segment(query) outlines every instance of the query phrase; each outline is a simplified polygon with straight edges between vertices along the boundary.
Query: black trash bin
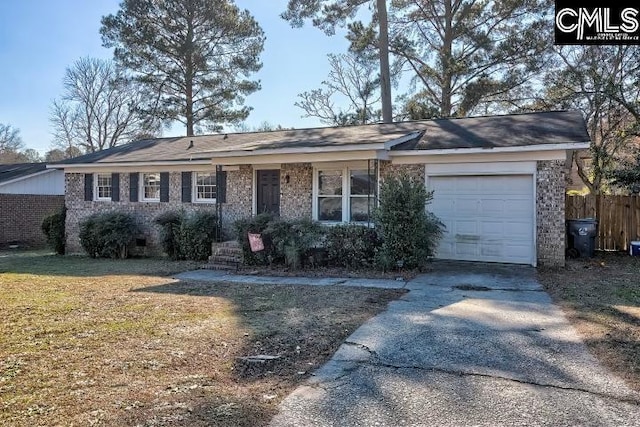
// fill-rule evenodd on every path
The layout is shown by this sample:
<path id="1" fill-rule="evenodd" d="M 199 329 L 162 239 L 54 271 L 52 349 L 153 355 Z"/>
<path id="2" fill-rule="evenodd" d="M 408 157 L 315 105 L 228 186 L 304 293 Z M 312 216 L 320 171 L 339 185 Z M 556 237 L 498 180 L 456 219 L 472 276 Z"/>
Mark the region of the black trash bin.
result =
<path id="1" fill-rule="evenodd" d="M 582 219 L 568 220 L 567 223 L 568 243 L 569 251 L 577 256 L 584 257 L 593 257 L 595 252 L 597 234 L 598 220 L 594 218 L 586 218 Z"/>

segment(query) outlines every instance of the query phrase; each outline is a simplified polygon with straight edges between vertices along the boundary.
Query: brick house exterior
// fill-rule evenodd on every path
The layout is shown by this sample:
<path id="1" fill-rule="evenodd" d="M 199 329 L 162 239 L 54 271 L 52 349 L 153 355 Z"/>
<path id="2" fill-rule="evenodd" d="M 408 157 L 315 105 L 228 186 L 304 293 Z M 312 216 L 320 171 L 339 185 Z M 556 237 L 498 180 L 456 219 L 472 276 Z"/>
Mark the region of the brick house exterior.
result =
<path id="1" fill-rule="evenodd" d="M 15 244 L 24 247 L 38 248 L 46 246 L 46 238 L 41 229 L 42 222 L 46 216 L 60 211 L 64 205 L 64 175 L 62 171 L 47 170 L 44 163 L 21 163 L 19 164 L 0 164 L 0 248 Z"/>
<path id="2" fill-rule="evenodd" d="M 530 247 L 531 254 L 513 262 L 552 266 L 564 265 L 565 239 L 564 203 L 567 150 L 584 148 L 588 139 L 581 116 L 568 112 L 555 112 L 546 117 L 537 114 L 440 121 L 409 122 L 397 124 L 200 137 L 178 138 L 163 141 L 165 158 L 144 162 L 158 157 L 158 139 L 152 144 L 140 143 L 140 149 L 128 149 L 125 156 L 107 152 L 54 166 L 65 169 L 65 202 L 67 209 L 67 249 L 69 253 L 82 252 L 78 236 L 80 223 L 91 213 L 113 210 L 129 211 L 135 214 L 143 233 L 136 238 L 145 245 L 138 250 L 148 255 L 160 253 L 158 229 L 153 220 L 161 213 L 170 210 L 217 210 L 221 206 L 223 228 L 228 237 L 233 237 L 233 222 L 254 215 L 275 198 L 280 218 L 309 218 L 331 222 L 341 222 L 362 219 L 363 208 L 377 192 L 376 187 L 389 176 L 399 173 L 407 174 L 422 182 L 466 185 L 477 182 L 480 189 L 472 204 L 492 204 L 501 192 L 485 188 L 493 182 L 520 183 L 533 187 L 499 203 L 512 203 L 515 209 L 528 206 L 520 226 L 532 229 L 523 247 Z M 224 196 L 209 204 L 192 200 L 196 187 L 188 188 L 198 172 L 225 174 Z M 132 198 L 131 180 L 141 173 L 160 173 L 165 179 L 165 196 L 153 201 Z M 119 193 L 108 200 L 87 199 L 87 175 L 111 173 Z M 495 243 L 477 251 L 479 261 L 512 262 L 510 258 L 482 252 L 503 245 Z M 509 212 L 503 212 L 499 219 L 484 221 L 484 225 L 503 227 L 504 236 L 510 228 Z M 363 195 L 362 179 L 370 180 L 368 195 Z M 450 239 L 468 238 L 459 228 Z M 496 137 L 485 129 L 505 123 L 512 125 L 496 127 Z M 455 202 L 463 205 L 466 197 L 454 195 Z M 448 129 L 451 121 L 465 132 Z M 179 150 L 194 150 L 188 159 Z M 473 218 L 460 218 L 460 227 Z M 518 239 L 505 239 L 505 248 Z M 500 129 L 509 129 L 510 135 L 500 135 Z M 472 236 L 477 241 L 484 239 L 481 229 L 478 236 Z M 325 191 L 325 186 L 335 187 L 329 195 Z M 271 177 L 269 183 L 261 182 L 262 177 Z M 487 150 L 489 136 L 493 146 Z M 567 127 L 575 133 L 567 135 Z M 436 189 L 434 203 L 440 193 Z"/>

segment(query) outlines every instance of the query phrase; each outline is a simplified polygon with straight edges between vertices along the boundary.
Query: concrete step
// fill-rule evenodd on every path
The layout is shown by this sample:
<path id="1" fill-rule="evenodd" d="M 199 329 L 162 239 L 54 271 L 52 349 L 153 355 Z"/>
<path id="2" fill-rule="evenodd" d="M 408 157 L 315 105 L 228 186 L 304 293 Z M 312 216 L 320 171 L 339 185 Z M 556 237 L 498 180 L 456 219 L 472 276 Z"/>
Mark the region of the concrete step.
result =
<path id="1" fill-rule="evenodd" d="M 235 240 L 229 240 L 231 241 L 219 242 L 215 242 L 212 244 L 212 248 L 220 247 L 231 248 L 240 248 L 241 250 L 241 245 Z"/>
<path id="2" fill-rule="evenodd" d="M 237 265 L 220 264 L 214 263 L 209 263 L 201 267 L 203 268 L 201 269 L 214 270 L 236 271 L 237 271 L 238 267 Z"/>
<path id="3" fill-rule="evenodd" d="M 213 263 L 229 263 L 238 264 L 242 262 L 242 257 L 225 255 L 211 255 L 213 256 L 209 257 L 209 261 Z"/>
<path id="4" fill-rule="evenodd" d="M 226 248 L 222 247 L 224 248 L 215 248 L 211 251 L 213 256 L 217 255 L 234 256 L 242 257 L 243 253 L 242 249 L 230 248 Z"/>

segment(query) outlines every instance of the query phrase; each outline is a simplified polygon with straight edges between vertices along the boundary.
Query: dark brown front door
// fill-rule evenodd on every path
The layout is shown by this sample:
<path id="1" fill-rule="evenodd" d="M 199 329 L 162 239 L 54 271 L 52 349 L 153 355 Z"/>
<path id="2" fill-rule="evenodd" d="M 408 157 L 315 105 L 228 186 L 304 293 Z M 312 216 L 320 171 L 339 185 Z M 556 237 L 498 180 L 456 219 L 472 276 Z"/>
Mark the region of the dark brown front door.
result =
<path id="1" fill-rule="evenodd" d="M 280 210 L 280 170 L 258 170 L 256 183 L 257 187 L 257 214 L 268 212 L 279 216 Z"/>

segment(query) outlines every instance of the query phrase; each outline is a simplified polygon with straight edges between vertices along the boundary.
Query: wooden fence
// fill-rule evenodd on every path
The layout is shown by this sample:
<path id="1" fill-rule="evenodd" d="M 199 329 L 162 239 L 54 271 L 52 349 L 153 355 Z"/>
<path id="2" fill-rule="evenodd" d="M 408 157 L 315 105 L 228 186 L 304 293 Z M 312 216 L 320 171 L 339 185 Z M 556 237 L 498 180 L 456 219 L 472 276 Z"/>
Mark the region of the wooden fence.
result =
<path id="1" fill-rule="evenodd" d="M 629 241 L 635 241 L 640 240 L 640 196 L 636 195 L 632 196 L 586 195 L 588 196 L 566 196 L 566 219 L 598 218 L 598 229 L 597 250 L 605 250 L 629 251 Z"/>

